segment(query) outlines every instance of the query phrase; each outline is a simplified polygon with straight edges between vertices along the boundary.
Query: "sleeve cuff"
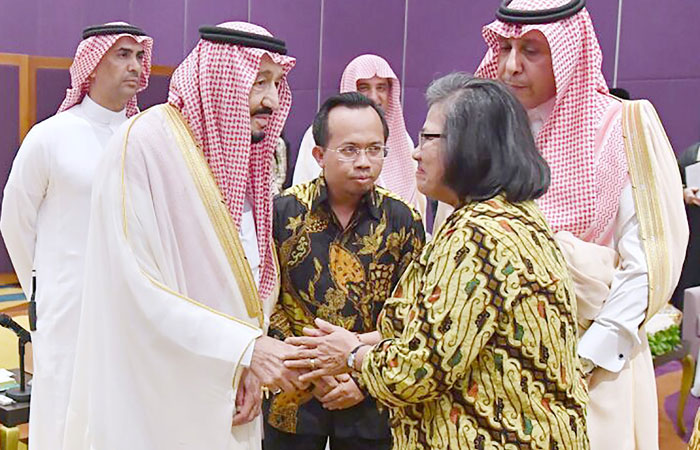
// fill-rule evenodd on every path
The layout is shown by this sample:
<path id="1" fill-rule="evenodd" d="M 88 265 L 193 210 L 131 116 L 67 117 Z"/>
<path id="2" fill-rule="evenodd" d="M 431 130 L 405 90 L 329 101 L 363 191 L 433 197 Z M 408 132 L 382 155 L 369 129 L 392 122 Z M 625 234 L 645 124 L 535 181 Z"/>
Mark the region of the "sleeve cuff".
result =
<path id="1" fill-rule="evenodd" d="M 594 322 L 583 335 L 578 344 L 578 356 L 589 359 L 595 363 L 595 365 L 616 373 L 622 369 L 630 356 L 634 346 L 633 341 L 620 333 L 609 329 L 595 322 Z"/>
<path id="2" fill-rule="evenodd" d="M 258 339 L 254 339 L 250 345 L 247 348 L 241 360 L 240 364 L 244 367 L 250 367 L 254 350 L 255 344 L 257 340 Z"/>

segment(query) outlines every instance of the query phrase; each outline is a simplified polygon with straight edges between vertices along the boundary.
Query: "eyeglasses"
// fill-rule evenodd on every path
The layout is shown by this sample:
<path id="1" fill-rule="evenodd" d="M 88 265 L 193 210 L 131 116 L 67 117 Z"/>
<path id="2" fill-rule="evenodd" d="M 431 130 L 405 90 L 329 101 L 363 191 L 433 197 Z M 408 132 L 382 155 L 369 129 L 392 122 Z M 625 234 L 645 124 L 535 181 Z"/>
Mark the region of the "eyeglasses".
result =
<path id="1" fill-rule="evenodd" d="M 352 145 L 347 145 L 334 149 L 327 149 L 338 153 L 338 159 L 342 161 L 353 161 L 357 159 L 361 152 L 364 152 L 368 159 L 376 160 L 380 160 L 387 156 L 389 148 L 387 146 L 379 145 L 372 145 L 362 148 Z"/>
<path id="2" fill-rule="evenodd" d="M 419 140 L 419 147 L 421 147 L 427 142 L 434 141 L 432 140 L 443 138 L 445 135 L 441 133 L 428 133 L 420 132 L 418 142 Z"/>

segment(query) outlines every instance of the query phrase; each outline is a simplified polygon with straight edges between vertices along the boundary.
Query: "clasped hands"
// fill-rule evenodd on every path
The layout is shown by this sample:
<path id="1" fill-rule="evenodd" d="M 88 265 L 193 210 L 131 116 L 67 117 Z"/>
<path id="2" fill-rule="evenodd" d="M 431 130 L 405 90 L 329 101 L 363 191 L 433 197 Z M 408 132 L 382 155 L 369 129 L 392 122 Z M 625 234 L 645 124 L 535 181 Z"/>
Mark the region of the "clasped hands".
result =
<path id="1" fill-rule="evenodd" d="M 318 329 L 304 328 L 304 336 L 286 338 L 285 343 L 294 345 L 294 351 L 286 356 L 284 364 L 288 369 L 299 370 L 305 372 L 299 377 L 299 381 L 313 383 L 314 387 L 313 394 L 325 408 L 330 410 L 345 409 L 353 406 L 364 400 L 364 395 L 354 381 L 347 373 L 351 370 L 347 365 L 347 357 L 352 350 L 361 344 L 357 335 L 341 327 L 335 326 L 321 319 L 316 319 L 315 323 Z"/>
<path id="2" fill-rule="evenodd" d="M 315 323 L 318 329 L 304 328 L 304 336 L 286 338 L 285 342 L 294 346 L 294 351 L 285 357 L 285 366 L 290 369 L 305 371 L 298 379 L 303 382 L 311 382 L 325 376 L 333 376 L 346 373 L 351 370 L 347 365 L 347 357 L 353 349 L 362 344 L 356 334 L 345 329 L 331 324 L 321 319 L 316 319 Z"/>
<path id="3" fill-rule="evenodd" d="M 326 409 L 333 410 L 351 407 L 363 400 L 364 396 L 350 376 L 346 373 L 349 369 L 346 363 L 348 354 L 360 343 L 356 334 L 316 318 L 317 329 L 304 328 L 305 336 L 288 338 L 285 342 L 266 336 L 259 337 L 256 341 L 250 366 L 242 374 L 236 399 L 236 414 L 233 419 L 233 424 L 237 425 L 248 422 L 259 414 L 262 387 L 274 393 L 308 389 L 313 384 L 312 393 Z"/>

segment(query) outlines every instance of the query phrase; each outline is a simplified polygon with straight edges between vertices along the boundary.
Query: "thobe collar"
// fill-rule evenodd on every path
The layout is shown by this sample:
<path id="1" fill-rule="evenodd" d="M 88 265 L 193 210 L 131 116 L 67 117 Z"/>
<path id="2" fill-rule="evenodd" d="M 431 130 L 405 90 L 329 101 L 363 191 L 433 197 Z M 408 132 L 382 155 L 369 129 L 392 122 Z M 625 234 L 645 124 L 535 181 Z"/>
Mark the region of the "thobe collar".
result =
<path id="1" fill-rule="evenodd" d="M 127 120 L 126 112 L 126 108 L 122 109 L 121 111 L 115 112 L 100 105 L 91 99 L 89 95 L 85 95 L 81 104 L 84 113 L 89 119 L 104 125 L 113 126 L 117 126 Z"/>
<path id="2" fill-rule="evenodd" d="M 317 179 L 313 181 L 315 191 L 312 203 L 312 211 L 320 207 L 328 208 L 326 209 L 331 212 L 327 185 L 322 174 Z M 369 214 L 374 218 L 381 221 L 382 214 L 378 206 L 378 196 L 376 186 L 373 186 L 371 190 L 364 194 L 358 205 L 358 209 L 365 206 Z"/>
<path id="3" fill-rule="evenodd" d="M 549 118 L 554 108 L 556 97 L 556 95 L 549 100 L 541 104 L 534 108 L 526 110 L 530 120 L 531 130 L 533 135 L 537 140 L 537 136 L 546 122 Z"/>

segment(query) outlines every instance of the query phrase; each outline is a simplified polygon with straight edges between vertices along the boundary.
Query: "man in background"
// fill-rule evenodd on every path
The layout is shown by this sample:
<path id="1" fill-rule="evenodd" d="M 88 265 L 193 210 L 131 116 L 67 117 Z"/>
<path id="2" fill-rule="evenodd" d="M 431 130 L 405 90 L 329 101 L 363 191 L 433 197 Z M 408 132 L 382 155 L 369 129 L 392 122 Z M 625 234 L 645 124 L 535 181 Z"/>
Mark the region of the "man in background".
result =
<path id="1" fill-rule="evenodd" d="M 62 448 L 63 430 L 70 391 L 80 314 L 82 285 L 92 186 L 95 170 L 110 138 L 121 124 L 138 112 L 136 94 L 148 86 L 153 41 L 139 28 L 119 22 L 85 28 L 70 69 L 71 84 L 57 114 L 34 126 L 26 136 L 16 156 L 4 191 L 0 229 L 17 275 L 26 297 L 30 298 L 32 287 L 32 270 L 36 270 L 36 330 L 32 332 L 34 367 L 31 396 L 29 445 L 32 450 L 57 450 Z"/>
<path id="2" fill-rule="evenodd" d="M 414 145 L 406 130 L 400 98 L 401 90 L 400 81 L 386 60 L 379 56 L 370 54 L 365 54 L 357 57 L 348 64 L 341 77 L 340 88 L 341 93 L 356 91 L 368 97 L 383 111 L 389 127 L 389 136 L 387 141 L 388 153 L 381 172 L 377 181 L 378 185 L 400 196 L 403 200 L 417 208 L 421 215 L 425 218 L 426 203 L 425 196 L 417 190 L 415 179 L 415 164 L 411 156 Z M 293 178 L 293 185 L 311 181 L 321 173 L 321 168 L 312 155 L 315 144 L 310 126 L 302 140 L 296 161 Z"/>
<path id="3" fill-rule="evenodd" d="M 583 2 L 565 2 L 561 0 L 516 0 L 499 8 L 496 21 L 484 27 L 483 35 L 489 49 L 475 75 L 502 80 L 514 93 L 527 110 L 537 145 L 551 168 L 552 181 L 548 192 L 537 201 L 557 238 L 575 280 L 580 338 L 577 352 L 589 381 L 588 429 L 592 449 L 658 449 L 658 418 L 655 377 L 644 323 L 668 302 L 679 276 L 689 232 L 684 216 L 682 189 L 673 152 L 653 107 L 647 102 L 623 102 L 610 95 L 601 70 L 602 56 L 593 25 Z"/>

